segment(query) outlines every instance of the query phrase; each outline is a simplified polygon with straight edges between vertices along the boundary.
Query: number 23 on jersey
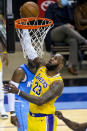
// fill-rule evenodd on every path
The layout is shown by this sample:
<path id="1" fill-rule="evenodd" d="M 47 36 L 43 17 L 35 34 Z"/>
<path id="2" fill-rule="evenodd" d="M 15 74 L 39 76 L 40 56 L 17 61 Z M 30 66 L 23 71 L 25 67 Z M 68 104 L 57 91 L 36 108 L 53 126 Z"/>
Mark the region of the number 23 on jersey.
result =
<path id="1" fill-rule="evenodd" d="M 38 96 L 40 96 L 42 88 L 38 83 L 39 82 L 35 82 L 35 87 L 31 90 Z"/>

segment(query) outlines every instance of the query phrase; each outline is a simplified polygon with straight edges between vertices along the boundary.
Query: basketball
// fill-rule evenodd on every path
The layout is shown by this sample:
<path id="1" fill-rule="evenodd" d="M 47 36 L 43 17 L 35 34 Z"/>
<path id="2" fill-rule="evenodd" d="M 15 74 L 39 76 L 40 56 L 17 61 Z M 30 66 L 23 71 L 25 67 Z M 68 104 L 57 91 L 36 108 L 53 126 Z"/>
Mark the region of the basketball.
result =
<path id="1" fill-rule="evenodd" d="M 39 9 L 38 3 L 37 5 L 36 3 L 31 1 L 32 2 L 27 2 L 22 5 L 20 9 L 20 15 L 23 17 L 38 17 L 40 12 Z"/>

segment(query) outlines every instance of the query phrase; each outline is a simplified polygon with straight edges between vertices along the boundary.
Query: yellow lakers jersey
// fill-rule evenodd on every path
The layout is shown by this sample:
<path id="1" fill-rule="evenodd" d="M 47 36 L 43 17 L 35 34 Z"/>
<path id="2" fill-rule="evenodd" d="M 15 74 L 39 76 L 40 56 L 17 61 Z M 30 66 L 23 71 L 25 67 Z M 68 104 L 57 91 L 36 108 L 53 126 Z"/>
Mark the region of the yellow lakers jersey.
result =
<path id="1" fill-rule="evenodd" d="M 47 91 L 48 91 L 50 86 L 49 85 L 53 83 L 53 82 L 57 80 L 61 81 L 59 80 L 63 81 L 62 78 L 59 73 L 56 75 L 51 77 L 46 75 L 46 67 L 44 66 L 40 68 L 39 69 L 36 74 L 33 81 L 32 87 L 30 93 L 30 95 L 38 96 L 39 97 L 45 93 Z M 37 105 L 29 102 L 29 106 L 30 112 L 34 113 L 49 114 L 53 114 L 55 111 L 54 103 L 58 97 L 57 95 L 57 97 L 44 104 L 40 106 Z"/>

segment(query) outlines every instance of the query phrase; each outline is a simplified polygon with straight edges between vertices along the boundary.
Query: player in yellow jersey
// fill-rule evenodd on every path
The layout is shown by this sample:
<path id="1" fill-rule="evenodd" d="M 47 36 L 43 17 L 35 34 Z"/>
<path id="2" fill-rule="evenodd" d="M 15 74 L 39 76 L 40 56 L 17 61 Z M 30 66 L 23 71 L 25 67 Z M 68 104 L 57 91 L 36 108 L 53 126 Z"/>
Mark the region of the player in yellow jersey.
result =
<path id="1" fill-rule="evenodd" d="M 9 85 L 9 92 L 15 93 L 29 101 L 29 107 L 30 111 L 28 115 L 28 124 L 29 122 L 28 129 L 30 131 L 56 131 L 57 123 L 57 119 L 55 115 L 55 110 L 54 103 L 56 100 L 62 93 L 64 86 L 64 84 L 61 76 L 60 75 L 59 71 L 61 70 L 64 65 L 64 57 L 62 55 L 58 54 L 57 54 L 53 56 L 46 65 L 39 68 L 34 78 L 32 86 L 30 93 L 30 95 L 28 95 L 25 93 L 16 88 L 14 85 L 10 84 Z"/>

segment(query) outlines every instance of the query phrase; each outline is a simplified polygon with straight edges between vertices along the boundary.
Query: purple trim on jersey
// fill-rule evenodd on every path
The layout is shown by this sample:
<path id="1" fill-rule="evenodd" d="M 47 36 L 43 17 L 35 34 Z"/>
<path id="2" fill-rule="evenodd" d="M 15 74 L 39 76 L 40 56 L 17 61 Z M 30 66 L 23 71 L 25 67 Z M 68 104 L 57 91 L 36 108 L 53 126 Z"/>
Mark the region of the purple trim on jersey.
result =
<path id="1" fill-rule="evenodd" d="M 54 120 L 54 116 L 52 115 L 50 116 L 48 116 L 48 131 L 53 131 Z"/>

